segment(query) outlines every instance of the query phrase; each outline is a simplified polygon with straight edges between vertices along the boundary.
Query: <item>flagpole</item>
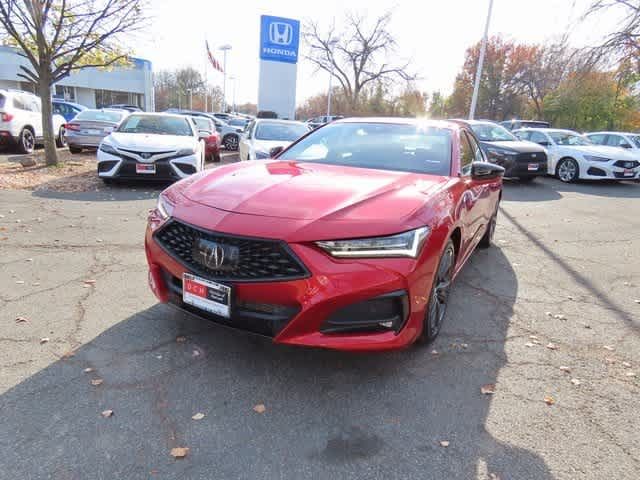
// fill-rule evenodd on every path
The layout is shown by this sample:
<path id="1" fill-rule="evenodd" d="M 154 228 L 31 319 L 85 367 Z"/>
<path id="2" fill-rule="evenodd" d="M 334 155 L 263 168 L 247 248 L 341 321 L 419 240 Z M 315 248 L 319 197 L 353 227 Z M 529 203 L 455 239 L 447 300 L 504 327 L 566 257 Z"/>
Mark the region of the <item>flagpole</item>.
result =
<path id="1" fill-rule="evenodd" d="M 205 107 L 205 112 L 208 112 L 208 95 L 207 74 L 207 59 L 208 53 L 205 57 L 204 72 L 204 85 Z M 206 36 L 205 34 L 205 36 L 205 47 L 207 43 Z"/>

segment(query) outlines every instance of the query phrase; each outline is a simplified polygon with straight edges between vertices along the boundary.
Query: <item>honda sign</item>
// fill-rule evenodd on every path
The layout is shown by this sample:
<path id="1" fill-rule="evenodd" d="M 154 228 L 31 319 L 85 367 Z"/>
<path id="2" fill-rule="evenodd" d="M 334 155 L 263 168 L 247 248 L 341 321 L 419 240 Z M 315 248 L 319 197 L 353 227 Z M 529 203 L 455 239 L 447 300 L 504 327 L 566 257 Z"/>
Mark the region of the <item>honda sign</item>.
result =
<path id="1" fill-rule="evenodd" d="M 260 55 L 260 59 L 270 61 L 292 63 L 297 63 L 299 42 L 300 24 L 298 20 L 284 18 L 264 15 L 261 18 L 261 32 Z"/>

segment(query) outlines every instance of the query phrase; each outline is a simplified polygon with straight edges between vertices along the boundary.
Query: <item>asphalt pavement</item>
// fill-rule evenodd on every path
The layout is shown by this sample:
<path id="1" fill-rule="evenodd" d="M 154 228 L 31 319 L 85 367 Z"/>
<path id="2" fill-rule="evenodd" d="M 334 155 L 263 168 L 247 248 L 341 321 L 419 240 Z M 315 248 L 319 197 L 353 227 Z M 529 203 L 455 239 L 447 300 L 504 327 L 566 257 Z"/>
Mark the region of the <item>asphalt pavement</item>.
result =
<path id="1" fill-rule="evenodd" d="M 506 182 L 494 248 L 475 253 L 456 282 L 445 327 L 434 345 L 386 354 L 351 354 L 277 346 L 267 340 L 222 328 L 157 303 L 148 288 L 143 238 L 147 213 L 160 190 L 142 185 L 117 186 L 96 192 L 75 193 L 0 191 L 0 478 L 13 479 L 307 479 L 342 478 L 383 479 L 637 479 L 640 468 L 640 253 L 640 183 L 565 185 L 549 177 L 528 185 Z M 185 459 L 174 459 L 169 452 L 176 447 L 190 448 Z M 494 384 L 495 394 L 481 394 L 481 386 Z"/>

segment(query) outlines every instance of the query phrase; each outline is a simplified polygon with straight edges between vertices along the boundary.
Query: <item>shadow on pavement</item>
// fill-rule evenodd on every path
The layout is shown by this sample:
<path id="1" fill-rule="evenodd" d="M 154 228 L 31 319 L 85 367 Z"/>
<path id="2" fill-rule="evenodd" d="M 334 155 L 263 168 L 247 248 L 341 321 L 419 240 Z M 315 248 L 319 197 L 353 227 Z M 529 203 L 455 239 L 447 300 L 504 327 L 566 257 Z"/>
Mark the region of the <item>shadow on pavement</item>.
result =
<path id="1" fill-rule="evenodd" d="M 485 430 L 492 397 L 480 395 L 480 385 L 494 383 L 506 360 L 504 345 L 518 287 L 514 271 L 500 249 L 495 248 L 475 254 L 459 277 L 442 335 L 432 346 L 393 353 L 359 355 L 277 346 L 267 340 L 224 329 L 160 304 L 123 320 L 77 350 L 75 356 L 50 365 L 0 396 L 3 421 L 0 436 L 0 464 L 6 478 L 147 478 L 157 474 L 159 478 L 413 478 L 456 479 L 487 478 L 544 480 L 552 478 L 542 458 L 531 452 L 500 441 Z M 168 453 L 176 446 L 190 447 L 188 458 L 177 462 Z M 260 415 L 252 410 L 256 404 L 265 404 L 266 412 Z M 110 419 L 99 415 L 105 408 L 115 411 Z M 199 411 L 207 416 L 198 422 L 190 418 Z M 105 379 L 101 386 L 91 386 L 91 378 Z M 485 474 L 479 475 L 479 464 L 487 465 Z M 447 449 L 439 445 L 441 439 L 451 442 Z M 178 335 L 187 337 L 185 342 L 175 342 Z"/>
<path id="2" fill-rule="evenodd" d="M 551 201 L 561 199 L 566 192 L 579 193 L 585 195 L 590 195 L 614 198 L 640 198 L 640 183 L 628 181 L 583 181 L 571 184 L 564 183 L 552 177 L 538 178 L 530 183 L 522 183 L 517 180 L 504 179 L 503 199 L 509 201 Z"/>
<path id="3" fill-rule="evenodd" d="M 93 190 L 80 191 L 76 192 L 66 192 L 47 189 L 46 185 L 33 192 L 34 197 L 49 199 L 53 199 L 77 201 L 131 201 L 157 198 L 160 192 L 169 186 L 171 183 L 162 182 L 148 183 L 150 182 L 119 181 L 118 183 L 106 185 L 99 180 L 96 180 L 100 182 Z"/>

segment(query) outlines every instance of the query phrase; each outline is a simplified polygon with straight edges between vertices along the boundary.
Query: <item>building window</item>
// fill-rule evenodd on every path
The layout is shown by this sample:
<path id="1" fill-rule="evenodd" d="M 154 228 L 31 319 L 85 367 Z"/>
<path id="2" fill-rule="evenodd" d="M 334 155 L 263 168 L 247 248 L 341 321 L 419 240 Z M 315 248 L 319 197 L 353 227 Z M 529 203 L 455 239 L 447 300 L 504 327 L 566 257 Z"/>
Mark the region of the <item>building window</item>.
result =
<path id="1" fill-rule="evenodd" d="M 60 85 L 55 85 L 54 98 L 64 99 L 63 100 L 75 102 L 76 98 L 75 91 L 75 87 L 66 86 Z"/>
<path id="2" fill-rule="evenodd" d="M 29 82 L 21 81 L 20 83 L 19 81 L 19 86 L 20 90 L 21 90 L 36 94 L 36 84 L 31 82 Z"/>
<path id="3" fill-rule="evenodd" d="M 97 108 L 101 108 L 115 104 L 125 104 L 134 105 L 144 109 L 144 95 L 136 93 L 105 90 L 95 90 L 95 102 Z"/>

